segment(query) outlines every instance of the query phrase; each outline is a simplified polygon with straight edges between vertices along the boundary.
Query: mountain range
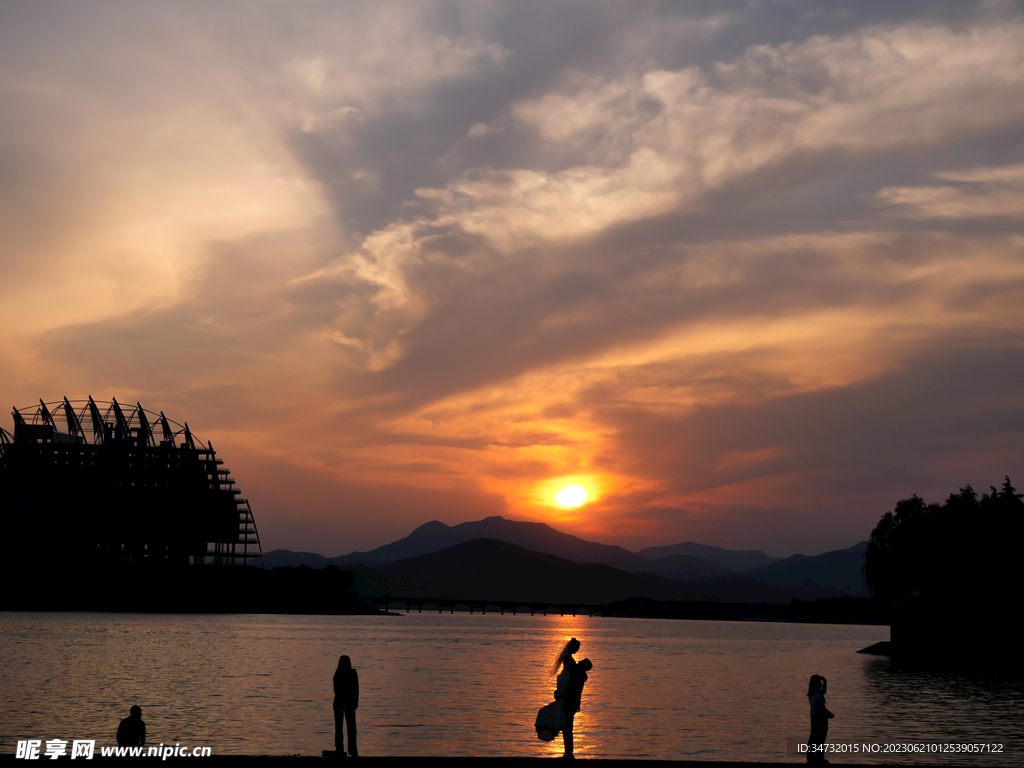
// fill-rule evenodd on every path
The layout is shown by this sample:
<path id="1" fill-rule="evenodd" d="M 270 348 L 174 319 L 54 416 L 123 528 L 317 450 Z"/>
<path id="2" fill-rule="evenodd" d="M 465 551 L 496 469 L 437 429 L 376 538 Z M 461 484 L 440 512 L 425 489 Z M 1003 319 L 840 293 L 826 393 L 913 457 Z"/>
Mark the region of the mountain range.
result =
<path id="1" fill-rule="evenodd" d="M 784 603 L 796 598 L 808 600 L 846 595 L 860 597 L 868 595 L 860 572 L 867 542 L 815 556 L 796 555 L 784 559 L 771 557 L 759 550 L 735 551 L 689 542 L 669 546 L 651 547 L 635 553 L 618 546 L 588 541 L 540 523 L 513 521 L 496 516 L 452 526 L 436 521 L 426 522 L 406 537 L 373 550 L 331 558 L 312 553 L 272 550 L 263 557 L 268 568 L 305 565 L 316 569 L 332 565 L 356 572 L 356 589 L 365 596 L 394 595 L 418 597 L 566 602 L 597 604 L 632 598 Z"/>

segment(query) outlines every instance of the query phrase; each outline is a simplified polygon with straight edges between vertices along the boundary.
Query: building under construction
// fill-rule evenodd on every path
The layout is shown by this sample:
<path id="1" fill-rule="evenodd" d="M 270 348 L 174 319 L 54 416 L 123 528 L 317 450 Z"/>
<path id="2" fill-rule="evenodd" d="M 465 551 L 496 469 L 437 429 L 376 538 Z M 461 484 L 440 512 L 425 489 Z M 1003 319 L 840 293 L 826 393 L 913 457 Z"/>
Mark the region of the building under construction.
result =
<path id="1" fill-rule="evenodd" d="M 15 567 L 50 563 L 61 568 L 83 566 L 209 566 L 262 565 L 262 551 L 252 511 L 211 446 L 197 441 L 187 426 L 140 407 L 125 408 L 116 401 L 97 402 L 92 399 L 44 404 L 13 410 L 13 433 L 0 428 L 0 507 L 7 539 L 6 563 Z"/>

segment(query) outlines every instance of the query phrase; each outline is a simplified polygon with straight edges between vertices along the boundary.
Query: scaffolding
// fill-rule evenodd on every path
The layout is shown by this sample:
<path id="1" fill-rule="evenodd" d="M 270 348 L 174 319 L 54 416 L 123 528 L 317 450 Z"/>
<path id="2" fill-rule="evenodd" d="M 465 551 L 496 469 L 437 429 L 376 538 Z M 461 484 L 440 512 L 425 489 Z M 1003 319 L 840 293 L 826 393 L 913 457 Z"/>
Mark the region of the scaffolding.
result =
<path id="1" fill-rule="evenodd" d="M 116 401 L 95 401 L 90 397 L 86 400 L 54 402 L 13 410 L 14 433 L 0 428 L 0 497 L 5 528 L 14 547 L 14 558 L 22 561 L 99 564 L 110 563 L 205 566 L 263 565 L 263 555 L 252 509 L 209 442 L 198 441 L 188 426 L 136 405 L 127 409 Z"/>

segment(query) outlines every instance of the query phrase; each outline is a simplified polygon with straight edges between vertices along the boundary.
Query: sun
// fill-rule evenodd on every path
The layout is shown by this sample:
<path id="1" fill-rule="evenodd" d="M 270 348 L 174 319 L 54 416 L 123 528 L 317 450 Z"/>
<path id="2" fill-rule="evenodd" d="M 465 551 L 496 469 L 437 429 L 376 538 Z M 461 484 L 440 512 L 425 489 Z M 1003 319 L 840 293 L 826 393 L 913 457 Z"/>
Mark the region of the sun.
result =
<path id="1" fill-rule="evenodd" d="M 555 505 L 565 508 L 575 508 L 580 506 L 587 502 L 591 496 L 590 490 L 583 484 L 576 481 L 565 483 L 558 487 L 551 495 L 551 500 Z"/>

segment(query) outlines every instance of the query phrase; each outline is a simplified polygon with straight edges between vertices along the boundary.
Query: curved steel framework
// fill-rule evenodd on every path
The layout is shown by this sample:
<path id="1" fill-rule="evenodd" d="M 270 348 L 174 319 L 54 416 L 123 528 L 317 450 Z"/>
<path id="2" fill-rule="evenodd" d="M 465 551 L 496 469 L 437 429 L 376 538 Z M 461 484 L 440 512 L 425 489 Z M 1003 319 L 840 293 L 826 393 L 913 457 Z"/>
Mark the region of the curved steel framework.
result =
<path id="1" fill-rule="evenodd" d="M 189 427 L 137 405 L 126 409 L 116 401 L 98 401 L 85 400 L 54 402 L 13 410 L 14 433 L 0 428 L 0 493 L 4 499 L 6 526 L 20 547 L 89 562 L 131 561 L 158 564 L 223 565 L 263 564 L 262 548 L 252 511 L 210 444 L 197 441 Z"/>

